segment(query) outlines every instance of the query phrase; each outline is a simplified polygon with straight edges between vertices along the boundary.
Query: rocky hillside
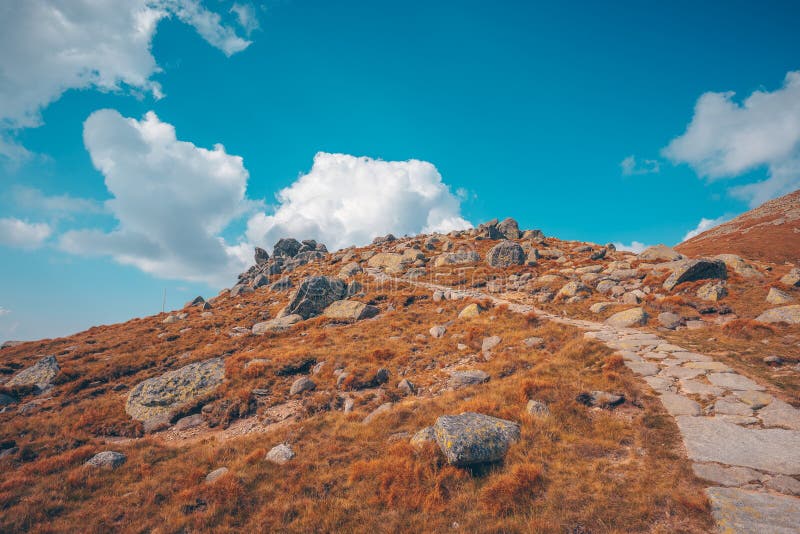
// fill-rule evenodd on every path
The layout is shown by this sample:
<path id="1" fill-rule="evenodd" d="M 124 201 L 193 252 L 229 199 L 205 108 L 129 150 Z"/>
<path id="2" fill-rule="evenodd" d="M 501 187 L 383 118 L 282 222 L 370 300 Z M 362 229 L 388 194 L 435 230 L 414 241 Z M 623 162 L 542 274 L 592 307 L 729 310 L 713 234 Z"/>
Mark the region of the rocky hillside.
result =
<path id="1" fill-rule="evenodd" d="M 660 245 L 635 256 L 608 245 L 558 240 L 505 219 L 451 234 L 377 238 L 370 246 L 330 252 L 316 241 L 279 240 L 271 254 L 257 248 L 253 267 L 215 297 L 197 297 L 180 310 L 88 330 L 66 338 L 5 345 L 0 353 L 0 532 L 392 531 L 537 532 L 705 532 L 735 521 L 754 531 L 787 531 L 800 522 L 800 411 L 800 401 L 800 268 L 732 255 L 692 257 Z M 757 513 L 740 517 L 733 502 L 746 502 Z"/>
<path id="2" fill-rule="evenodd" d="M 755 260 L 777 263 L 789 262 L 797 265 L 800 261 L 800 189 L 782 197 L 772 200 L 729 221 L 700 234 L 678 245 L 676 249 L 682 253 L 692 256 L 731 253 Z"/>

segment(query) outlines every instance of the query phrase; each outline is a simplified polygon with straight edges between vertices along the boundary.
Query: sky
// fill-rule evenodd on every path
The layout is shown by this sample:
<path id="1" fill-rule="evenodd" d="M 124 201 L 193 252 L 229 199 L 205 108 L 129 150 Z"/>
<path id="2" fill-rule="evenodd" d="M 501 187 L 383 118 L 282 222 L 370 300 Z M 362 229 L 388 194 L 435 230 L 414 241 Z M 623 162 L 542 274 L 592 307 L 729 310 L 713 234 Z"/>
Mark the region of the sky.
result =
<path id="1" fill-rule="evenodd" d="M 616 244 L 634 251 L 655 243 L 672 244 L 800 186 L 800 6 L 795 2 L 497 2 L 462 0 L 388 2 L 275 0 L 0 0 L 0 340 L 54 337 L 161 311 L 163 295 L 170 310 L 198 295 L 213 296 L 251 263 L 254 245 L 270 248 L 280 237 L 315 238 L 332 249 L 368 243 L 375 235 L 449 231 L 508 216 L 557 238 Z"/>

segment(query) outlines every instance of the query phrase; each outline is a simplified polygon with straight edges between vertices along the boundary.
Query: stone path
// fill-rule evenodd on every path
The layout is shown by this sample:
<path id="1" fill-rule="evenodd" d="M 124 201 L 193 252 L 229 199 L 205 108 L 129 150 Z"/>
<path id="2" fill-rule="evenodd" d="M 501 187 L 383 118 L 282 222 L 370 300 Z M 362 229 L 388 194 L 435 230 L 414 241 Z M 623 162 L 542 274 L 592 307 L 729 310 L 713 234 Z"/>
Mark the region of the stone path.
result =
<path id="1" fill-rule="evenodd" d="M 626 365 L 658 394 L 666 410 L 675 418 L 695 474 L 710 484 L 706 491 L 720 533 L 800 533 L 800 466 L 800 410 L 764 392 L 765 388 L 710 357 L 667 342 L 654 334 L 631 328 L 616 328 L 604 324 L 554 315 L 524 304 L 474 290 L 457 290 L 444 286 L 419 281 L 393 278 L 378 270 L 368 269 L 368 273 L 380 282 L 409 284 L 445 292 L 447 298 L 457 299 L 466 298 L 490 299 L 496 304 L 505 304 L 512 312 L 523 313 L 535 312 L 540 318 L 586 330 L 585 337 L 602 342 L 622 355 Z"/>

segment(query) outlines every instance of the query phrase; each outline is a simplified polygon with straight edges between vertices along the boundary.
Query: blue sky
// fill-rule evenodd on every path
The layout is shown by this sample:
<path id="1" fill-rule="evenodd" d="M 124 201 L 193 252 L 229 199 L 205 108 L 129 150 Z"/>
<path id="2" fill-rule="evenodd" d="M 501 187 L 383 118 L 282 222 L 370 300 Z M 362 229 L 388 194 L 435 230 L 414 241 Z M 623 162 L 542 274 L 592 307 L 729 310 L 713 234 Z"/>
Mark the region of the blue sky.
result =
<path id="1" fill-rule="evenodd" d="M 100 2 L 33 0 L 0 5 L 0 340 L 56 336 L 159 311 L 164 288 L 169 308 L 232 284 L 255 244 L 270 245 L 281 235 L 319 238 L 333 247 L 362 243 L 377 234 L 444 230 L 507 215 L 557 238 L 629 244 L 677 243 L 703 220 L 721 220 L 800 186 L 800 86 L 799 8 L 792 2 L 553 2 L 370 2 L 139 0 Z"/>

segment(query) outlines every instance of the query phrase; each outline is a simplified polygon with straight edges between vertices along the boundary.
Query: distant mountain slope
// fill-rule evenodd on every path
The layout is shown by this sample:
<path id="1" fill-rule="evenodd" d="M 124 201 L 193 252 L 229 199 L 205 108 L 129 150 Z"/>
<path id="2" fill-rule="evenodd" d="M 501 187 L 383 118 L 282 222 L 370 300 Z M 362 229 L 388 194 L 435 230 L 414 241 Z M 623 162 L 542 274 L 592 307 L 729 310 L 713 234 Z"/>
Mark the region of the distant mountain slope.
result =
<path id="1" fill-rule="evenodd" d="M 782 263 L 788 261 L 796 264 L 800 263 L 800 189 L 780 198 L 772 200 L 729 221 L 700 234 L 674 247 L 682 253 L 691 256 L 708 255 L 724 253 L 734 253 L 748 258 L 777 263 Z"/>

